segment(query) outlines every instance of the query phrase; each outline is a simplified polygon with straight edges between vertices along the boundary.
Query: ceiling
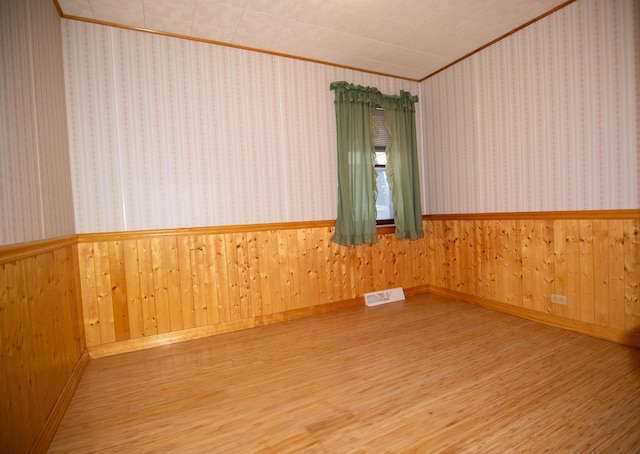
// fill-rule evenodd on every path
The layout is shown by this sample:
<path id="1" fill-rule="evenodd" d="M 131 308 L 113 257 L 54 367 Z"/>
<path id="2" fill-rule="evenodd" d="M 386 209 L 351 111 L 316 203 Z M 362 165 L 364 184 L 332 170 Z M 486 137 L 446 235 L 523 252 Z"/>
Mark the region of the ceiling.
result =
<path id="1" fill-rule="evenodd" d="M 227 44 L 317 61 L 415 80 L 420 80 L 498 38 L 564 4 L 567 0 L 57 0 L 64 17 L 117 25 Z"/>

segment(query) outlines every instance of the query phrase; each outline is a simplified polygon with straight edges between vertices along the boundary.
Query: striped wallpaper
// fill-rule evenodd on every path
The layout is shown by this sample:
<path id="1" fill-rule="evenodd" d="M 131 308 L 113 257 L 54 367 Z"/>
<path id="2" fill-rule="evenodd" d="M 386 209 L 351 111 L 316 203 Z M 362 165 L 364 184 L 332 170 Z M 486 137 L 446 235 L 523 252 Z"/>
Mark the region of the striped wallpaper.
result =
<path id="1" fill-rule="evenodd" d="M 333 219 L 336 211 L 335 114 L 329 84 L 336 79 L 376 86 L 385 93 L 398 94 L 401 89 L 419 93 L 418 83 L 237 49 L 79 22 L 63 20 L 64 50 L 77 233 Z"/>
<path id="2" fill-rule="evenodd" d="M 70 171 L 65 104 L 61 25 L 57 10 L 52 2 L 37 0 L 1 0 L 0 6 L 0 245 L 24 242 L 65 236 L 74 233 L 74 213 Z"/>
<path id="3" fill-rule="evenodd" d="M 640 207 L 639 109 L 640 81 L 640 2 L 632 0 L 580 0 L 541 20 L 425 81 L 421 86 L 421 107 L 425 121 L 424 126 L 426 170 L 423 199 L 427 213 L 459 213 L 631 209 Z"/>
<path id="4" fill-rule="evenodd" d="M 9 0 L 1 3 L 0 135 L 0 245 L 77 233 L 334 219 L 336 187 L 333 93 L 327 87 L 336 79 L 374 86 L 391 95 L 404 89 L 420 95 L 418 126 L 424 214 L 441 213 L 627 209 L 640 207 L 639 111 L 640 79 L 640 5 L 634 0 L 580 0 L 434 76 L 421 84 L 303 61 L 58 18 L 50 2 Z"/>

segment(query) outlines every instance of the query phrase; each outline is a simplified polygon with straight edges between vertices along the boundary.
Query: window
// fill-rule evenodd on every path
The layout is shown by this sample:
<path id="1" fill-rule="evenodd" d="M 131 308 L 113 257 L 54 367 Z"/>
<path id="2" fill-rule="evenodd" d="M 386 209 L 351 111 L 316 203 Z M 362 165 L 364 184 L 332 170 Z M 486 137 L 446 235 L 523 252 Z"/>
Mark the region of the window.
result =
<path id="1" fill-rule="evenodd" d="M 394 209 L 390 187 L 388 182 L 386 169 L 387 161 L 386 149 L 388 142 L 388 133 L 384 125 L 384 109 L 378 106 L 374 112 L 374 116 L 378 124 L 378 134 L 375 143 L 375 166 L 377 174 L 376 182 L 377 186 L 376 211 L 377 212 L 376 221 L 376 225 L 392 225 L 394 222 Z"/>
<path id="2" fill-rule="evenodd" d="M 415 113 L 416 96 L 401 90 L 399 96 L 384 95 L 374 87 L 355 86 L 344 81 L 332 82 L 330 88 L 335 91 L 338 187 L 338 203 L 335 230 L 331 240 L 338 244 L 349 246 L 376 242 L 378 237 L 377 225 L 385 221 L 394 223 L 396 238 L 414 240 L 424 237 L 422 222 Z M 376 149 L 376 139 L 380 134 L 381 124 L 387 130 L 392 140 Z M 375 117 L 380 116 L 381 122 Z M 381 139 L 387 136 L 386 132 Z"/>

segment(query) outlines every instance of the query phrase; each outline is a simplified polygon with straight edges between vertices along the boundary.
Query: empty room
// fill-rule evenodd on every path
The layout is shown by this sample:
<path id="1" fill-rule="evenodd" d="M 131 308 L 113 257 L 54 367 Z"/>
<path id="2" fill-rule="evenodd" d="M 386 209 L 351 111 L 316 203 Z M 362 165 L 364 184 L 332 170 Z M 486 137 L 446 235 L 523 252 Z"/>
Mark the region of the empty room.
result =
<path id="1" fill-rule="evenodd" d="M 0 15 L 0 453 L 237 453 L 260 452 L 581 453 L 640 452 L 640 2 L 633 0 L 1 0 Z"/>

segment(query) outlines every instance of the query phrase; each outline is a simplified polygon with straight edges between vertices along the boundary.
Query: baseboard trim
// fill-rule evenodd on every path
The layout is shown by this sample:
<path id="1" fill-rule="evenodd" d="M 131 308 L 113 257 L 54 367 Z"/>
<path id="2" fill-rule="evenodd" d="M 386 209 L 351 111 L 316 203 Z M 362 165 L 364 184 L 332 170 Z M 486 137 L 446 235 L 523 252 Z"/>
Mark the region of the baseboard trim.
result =
<path id="1" fill-rule="evenodd" d="M 406 297 L 423 294 L 429 293 L 430 289 L 430 285 L 420 285 L 422 286 L 417 286 L 403 289 Z"/>
<path id="2" fill-rule="evenodd" d="M 528 309 L 499 302 L 439 287 L 429 286 L 429 292 L 436 295 L 448 297 L 482 307 L 533 321 L 602 339 L 638 348 L 640 348 L 640 333 L 621 330 L 597 325 L 581 321 L 566 319 Z"/>
<path id="3" fill-rule="evenodd" d="M 29 451 L 29 453 L 37 454 L 42 453 L 46 453 L 65 413 L 85 371 L 90 359 L 89 352 L 85 350 L 78 360 L 71 374 L 48 416 L 44 424 Z"/>
<path id="4" fill-rule="evenodd" d="M 364 297 L 358 297 L 352 299 L 303 308 L 241 320 L 225 322 L 214 325 L 192 328 L 174 332 L 100 345 L 87 347 L 91 358 L 97 358 L 177 343 L 281 322 L 328 312 L 360 306 L 364 306 Z M 640 348 L 640 333 L 630 332 L 574 320 L 566 319 L 524 308 L 510 305 L 479 297 L 439 287 L 428 285 L 423 285 L 404 289 L 405 297 L 428 293 L 447 297 L 507 314 L 516 316 L 548 325 L 564 329 L 622 344 Z"/>
<path id="5" fill-rule="evenodd" d="M 242 330 L 310 316 L 364 305 L 364 297 L 358 297 L 353 299 L 302 308 L 241 320 L 226 322 L 168 333 L 88 347 L 90 358 L 97 358 L 167 345 Z"/>
<path id="6" fill-rule="evenodd" d="M 252 328 L 315 315 L 360 306 L 364 307 L 364 296 L 351 299 L 302 308 L 241 320 L 225 322 L 217 324 L 187 329 L 174 332 L 92 346 L 87 347 L 91 358 L 99 358 L 177 343 Z M 429 293 L 429 285 L 423 285 L 404 289 L 405 296 L 410 296 Z"/>

